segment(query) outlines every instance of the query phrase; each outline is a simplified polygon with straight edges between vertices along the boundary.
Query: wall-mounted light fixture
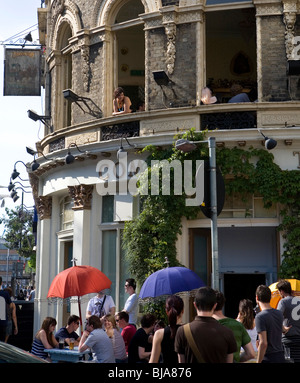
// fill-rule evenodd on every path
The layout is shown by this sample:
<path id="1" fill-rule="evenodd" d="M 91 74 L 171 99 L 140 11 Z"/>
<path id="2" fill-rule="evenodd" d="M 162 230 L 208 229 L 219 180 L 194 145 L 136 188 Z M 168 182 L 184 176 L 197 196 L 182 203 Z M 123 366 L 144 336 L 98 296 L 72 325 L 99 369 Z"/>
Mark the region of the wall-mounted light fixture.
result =
<path id="1" fill-rule="evenodd" d="M 70 148 L 72 147 L 76 147 L 76 148 L 80 153 L 85 154 L 85 156 L 89 158 L 96 159 L 97 157 L 97 155 L 93 154 L 88 151 L 84 151 L 80 150 L 76 143 L 71 143 L 68 147 L 68 153 L 65 158 L 65 162 L 66 164 L 70 164 L 74 162 L 76 158 L 71 154 Z M 78 159 L 84 159 L 83 157 L 79 156 Z"/>
<path id="2" fill-rule="evenodd" d="M 21 187 L 16 187 L 18 188 L 13 189 L 11 193 L 10 194 L 10 195 L 14 202 L 16 202 L 19 198 L 19 197 L 16 191 L 17 189 L 21 189 L 22 190 L 22 194 L 25 193 L 31 193 L 31 191 L 27 191 L 25 190 Z"/>
<path id="3" fill-rule="evenodd" d="M 122 142 L 123 138 L 125 139 L 128 145 L 134 148 L 136 148 L 136 145 L 135 144 L 131 144 L 126 137 L 122 137 L 121 136 L 121 141 L 120 146 L 117 153 L 117 157 L 118 159 L 123 155 L 121 154 L 126 152 L 126 149 L 125 151 L 122 145 Z"/>
<path id="4" fill-rule="evenodd" d="M 53 132 L 53 127 L 51 123 L 49 124 L 48 120 L 49 121 L 51 121 L 51 116 L 43 116 L 39 115 L 35 112 L 31 110 L 28 110 L 27 113 L 29 118 L 33 120 L 34 121 L 40 121 L 48 128 L 51 133 Z"/>
<path id="5" fill-rule="evenodd" d="M 169 79 L 168 75 L 162 70 L 158 70 L 160 71 L 154 71 L 152 72 L 154 77 L 155 82 L 159 85 L 162 86 L 162 85 L 167 86 L 173 83 L 173 81 Z"/>
<path id="6" fill-rule="evenodd" d="M 70 89 L 65 89 L 67 90 L 63 90 L 63 94 L 64 98 L 70 102 L 75 102 L 78 107 L 85 113 L 97 118 L 101 118 L 102 116 L 102 112 L 100 108 L 94 103 L 94 101 L 87 97 L 83 97 L 78 95 L 75 93 Z M 85 107 L 84 109 L 81 105 L 81 102 Z"/>
<path id="7" fill-rule="evenodd" d="M 16 167 L 17 163 L 22 163 L 26 168 L 27 170 L 28 168 L 28 167 L 23 161 L 19 160 L 15 162 L 14 167 L 13 173 L 11 175 L 11 179 L 13 179 L 13 180 L 18 177 L 23 181 L 27 181 L 29 180 L 24 180 L 18 176 L 21 174 L 16 170 Z"/>
<path id="8" fill-rule="evenodd" d="M 37 151 L 29 147 L 26 147 L 26 149 L 27 153 L 34 156 L 34 160 L 31 166 L 31 170 L 34 171 L 35 171 L 39 168 L 40 164 L 37 162 L 35 157 L 37 154 L 41 154 L 46 160 L 51 160 L 45 156 L 43 152 Z"/>
<path id="9" fill-rule="evenodd" d="M 266 137 L 260 130 L 258 130 L 264 138 L 265 142 L 265 147 L 267 150 L 271 150 L 277 146 L 277 141 L 271 138 Z"/>
<path id="10" fill-rule="evenodd" d="M 8 186 L 8 189 L 10 192 L 14 189 L 16 184 L 22 185 L 21 186 L 21 187 L 26 188 L 31 188 L 31 187 L 30 185 L 26 186 L 25 186 L 19 182 L 12 183 L 11 180 Z"/>

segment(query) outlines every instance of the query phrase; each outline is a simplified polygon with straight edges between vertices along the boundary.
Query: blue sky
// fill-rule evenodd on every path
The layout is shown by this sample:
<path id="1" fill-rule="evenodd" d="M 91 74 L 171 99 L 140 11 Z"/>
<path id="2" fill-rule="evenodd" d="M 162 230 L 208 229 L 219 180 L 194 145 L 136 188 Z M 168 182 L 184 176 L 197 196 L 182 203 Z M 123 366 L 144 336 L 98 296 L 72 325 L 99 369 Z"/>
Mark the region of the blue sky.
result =
<path id="1" fill-rule="evenodd" d="M 35 143 L 43 137 L 43 130 L 44 126 L 39 121 L 35 122 L 27 117 L 27 110 L 32 109 L 42 116 L 44 109 L 44 101 L 43 92 L 41 97 L 33 96 L 22 97 L 18 96 L 3 96 L 3 83 L 4 51 L 3 42 L 13 36 L 18 35 L 23 38 L 28 32 L 32 33 L 33 40 L 38 44 L 37 17 L 37 10 L 41 5 L 41 0 L 16 0 L 12 1 L 0 0 L 0 165 L 0 185 L 7 187 L 10 181 L 10 177 L 16 161 L 20 160 L 26 163 L 34 158 L 26 152 L 26 145 L 35 148 Z M 11 198 L 5 198 L 5 204 L 10 210 L 21 203 L 21 193 L 19 200 L 14 204 Z M 17 163 L 17 169 L 20 173 L 20 177 L 24 179 L 28 179 L 25 167 L 22 163 Z M 31 195 L 24 193 L 24 202 L 26 206 L 33 206 L 33 200 Z M 0 194 L 9 194 L 7 188 L 3 189 L 1 187 Z M 4 208 L 0 208 L 0 217 L 5 213 Z M 28 182 L 19 181 L 28 186 Z M 3 234 L 0 226 L 0 236 Z"/>

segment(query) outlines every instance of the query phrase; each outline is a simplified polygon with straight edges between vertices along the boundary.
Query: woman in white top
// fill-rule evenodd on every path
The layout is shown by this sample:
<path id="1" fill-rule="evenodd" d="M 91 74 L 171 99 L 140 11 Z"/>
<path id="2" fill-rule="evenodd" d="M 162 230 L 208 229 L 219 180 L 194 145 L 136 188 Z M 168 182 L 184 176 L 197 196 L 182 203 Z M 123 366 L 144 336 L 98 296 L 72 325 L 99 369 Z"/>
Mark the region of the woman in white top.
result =
<path id="1" fill-rule="evenodd" d="M 127 357 L 124 340 L 118 328 L 117 327 L 115 317 L 111 315 L 105 315 L 104 320 L 104 324 L 105 330 L 109 338 L 111 339 L 115 356 L 115 359 L 117 363 L 126 363 L 127 361 Z"/>

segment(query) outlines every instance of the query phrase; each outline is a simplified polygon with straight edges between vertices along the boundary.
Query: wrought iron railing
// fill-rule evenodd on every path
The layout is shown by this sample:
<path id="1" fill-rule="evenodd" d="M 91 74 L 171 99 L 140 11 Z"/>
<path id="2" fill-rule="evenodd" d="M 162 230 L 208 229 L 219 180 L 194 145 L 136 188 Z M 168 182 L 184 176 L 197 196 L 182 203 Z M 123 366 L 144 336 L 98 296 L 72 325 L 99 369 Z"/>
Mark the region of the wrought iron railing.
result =
<path id="1" fill-rule="evenodd" d="M 140 128 L 140 122 L 138 121 L 129 121 L 127 122 L 103 126 L 101 128 L 101 140 L 104 141 L 115 139 L 123 137 L 126 138 L 133 137 L 137 137 L 139 136 Z"/>
<path id="2" fill-rule="evenodd" d="M 201 130 L 213 130 L 217 129 L 221 130 L 242 129 L 249 129 L 257 127 L 257 116 L 256 111 L 246 111 L 242 112 L 232 112 L 210 113 L 200 114 Z"/>

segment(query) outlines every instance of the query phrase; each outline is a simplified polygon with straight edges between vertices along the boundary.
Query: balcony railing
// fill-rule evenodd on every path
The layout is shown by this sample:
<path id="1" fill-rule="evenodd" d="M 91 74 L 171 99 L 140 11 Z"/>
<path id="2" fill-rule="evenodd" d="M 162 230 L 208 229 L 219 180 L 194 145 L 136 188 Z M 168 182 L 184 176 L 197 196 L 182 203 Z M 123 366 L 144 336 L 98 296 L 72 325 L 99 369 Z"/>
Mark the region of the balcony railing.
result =
<path id="1" fill-rule="evenodd" d="M 213 130 L 217 129 L 221 130 L 242 129 L 252 129 L 257 127 L 257 115 L 256 111 L 250 112 L 252 111 L 245 111 L 243 112 L 236 112 L 214 113 L 204 114 L 200 115 L 201 125 L 201 130 Z"/>
<path id="2" fill-rule="evenodd" d="M 117 117 L 110 116 L 105 118 L 91 120 L 87 122 L 67 127 L 56 131 L 44 137 L 40 143 L 40 150 L 45 153 L 62 150 L 66 149 L 71 142 L 75 142 L 79 145 L 91 144 L 99 142 L 105 142 L 123 137 L 141 137 L 152 136 L 162 134 L 174 134 L 186 131 L 192 128 L 199 130 L 213 130 L 224 131 L 233 131 L 238 129 L 251 130 L 271 128 L 282 128 L 286 126 L 300 126 L 299 102 L 280 102 L 276 103 L 263 102 L 259 103 L 220 104 L 204 106 L 164 109 L 134 113 Z"/>
<path id="3" fill-rule="evenodd" d="M 121 137 L 125 138 L 134 137 L 138 137 L 140 133 L 140 121 L 127 121 L 129 122 L 110 124 L 111 125 L 102 126 L 101 131 L 101 141 L 105 141 L 113 139 L 121 138 Z"/>

